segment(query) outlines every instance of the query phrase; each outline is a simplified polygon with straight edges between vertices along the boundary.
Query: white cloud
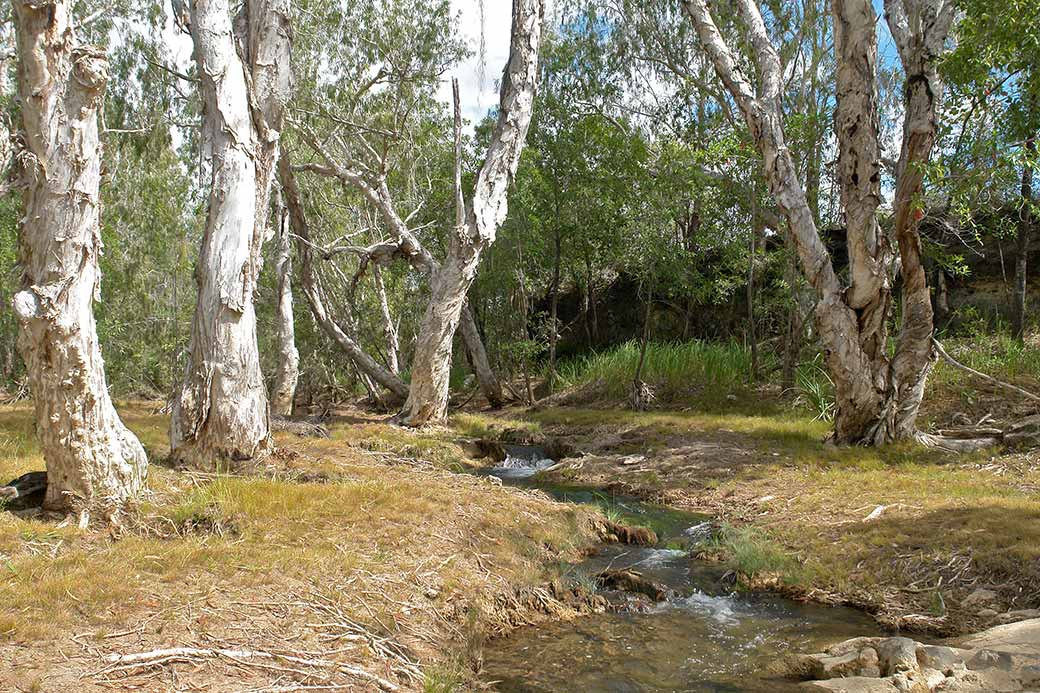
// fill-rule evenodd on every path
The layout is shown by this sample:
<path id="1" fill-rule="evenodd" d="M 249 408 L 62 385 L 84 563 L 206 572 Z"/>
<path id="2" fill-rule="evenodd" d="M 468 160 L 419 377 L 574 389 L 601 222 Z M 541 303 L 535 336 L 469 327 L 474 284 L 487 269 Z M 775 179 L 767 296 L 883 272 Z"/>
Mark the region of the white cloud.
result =
<path id="1" fill-rule="evenodd" d="M 511 0 L 483 0 L 483 22 L 481 22 L 480 0 L 452 0 L 452 11 L 460 14 L 459 34 L 473 55 L 447 72 L 438 92 L 438 99 L 447 104 L 452 103 L 451 80 L 454 76 L 459 82 L 462 112 L 470 130 L 474 124 L 484 117 L 489 109 L 495 107 L 498 101 L 498 85 L 509 54 L 509 46 L 512 4 Z M 480 53 L 481 34 L 484 42 L 483 62 Z"/>

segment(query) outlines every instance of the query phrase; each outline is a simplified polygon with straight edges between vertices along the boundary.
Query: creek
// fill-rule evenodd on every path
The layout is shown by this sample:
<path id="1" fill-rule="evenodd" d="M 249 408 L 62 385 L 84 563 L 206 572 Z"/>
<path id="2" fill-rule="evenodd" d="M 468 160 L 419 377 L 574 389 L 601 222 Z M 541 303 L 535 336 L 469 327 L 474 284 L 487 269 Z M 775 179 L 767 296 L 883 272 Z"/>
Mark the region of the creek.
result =
<path id="1" fill-rule="evenodd" d="M 513 693 L 580 691 L 584 693 L 639 693 L 655 691 L 798 691 L 797 682 L 779 678 L 776 673 L 786 654 L 814 652 L 836 642 L 856 636 L 883 634 L 872 618 L 856 610 L 802 603 L 772 595 L 735 591 L 723 567 L 691 557 L 698 544 L 712 539 L 710 518 L 588 488 L 544 482 L 537 473 L 555 464 L 539 447 L 505 445 L 505 460 L 481 471 L 508 484 L 540 489 L 562 501 L 597 504 L 612 520 L 654 528 L 660 540 L 654 548 L 605 544 L 592 556 L 570 567 L 570 578 L 594 583 L 594 576 L 606 569 L 629 568 L 668 588 L 670 597 L 653 605 L 621 593 L 606 594 L 621 610 L 520 629 L 509 636 L 488 642 L 484 651 L 484 678 L 499 691 Z"/>

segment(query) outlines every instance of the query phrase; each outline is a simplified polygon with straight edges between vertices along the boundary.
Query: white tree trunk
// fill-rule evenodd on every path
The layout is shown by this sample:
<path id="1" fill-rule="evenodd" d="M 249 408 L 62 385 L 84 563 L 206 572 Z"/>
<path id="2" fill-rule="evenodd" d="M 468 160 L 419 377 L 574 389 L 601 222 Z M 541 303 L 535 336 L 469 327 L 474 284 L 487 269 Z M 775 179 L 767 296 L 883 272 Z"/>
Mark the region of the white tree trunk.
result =
<path id="1" fill-rule="evenodd" d="M 852 280 L 848 290 L 840 284 L 819 233 L 784 138 L 781 104 L 781 64 L 755 0 L 736 0 L 761 77 L 757 93 L 740 71 L 737 60 L 718 29 L 705 0 L 684 0 L 684 5 L 717 72 L 742 111 L 763 160 L 765 176 L 777 204 L 788 221 L 803 271 L 817 293 L 816 322 L 836 392 L 835 442 L 876 444 L 917 437 L 916 419 L 932 359 L 932 314 L 920 251 L 920 239 L 911 208 L 913 198 L 920 193 L 924 169 L 935 137 L 935 104 L 941 89 L 934 65 L 952 21 L 953 5 L 949 0 L 888 0 L 885 9 L 907 76 L 903 150 L 897 177 L 895 223 L 903 280 L 903 322 L 895 359 L 890 363 L 885 352 L 885 320 L 891 299 L 885 271 L 887 250 L 874 218 L 880 191 L 875 62 L 874 11 L 869 0 L 833 0 L 838 77 L 835 123 L 839 145 L 839 176 L 847 217 Z"/>
<path id="2" fill-rule="evenodd" d="M 197 270 L 198 295 L 187 367 L 183 383 L 174 396 L 171 429 L 171 454 L 179 461 L 207 466 L 215 459 L 243 461 L 261 457 L 270 450 L 269 406 L 259 362 L 253 295 L 262 260 L 271 183 L 279 149 L 279 138 L 284 108 L 291 87 L 290 66 L 289 0 L 248 0 L 239 18 L 238 45 L 232 25 L 228 0 L 192 0 L 190 21 L 203 105 L 203 138 L 209 153 L 211 180 L 208 215 Z"/>
<path id="3" fill-rule="evenodd" d="M 77 44 L 70 16 L 70 0 L 14 0 L 19 61 L 18 87 L 26 145 L 22 157 L 29 181 L 20 233 L 23 289 L 14 297 L 13 307 L 20 324 L 19 348 L 26 364 L 48 479 L 45 506 L 64 510 L 81 504 L 105 506 L 123 501 L 138 492 L 144 484 L 148 462 L 139 440 L 123 425 L 109 397 L 92 308 L 99 291 L 101 145 L 98 130 L 97 113 L 107 81 L 108 64 L 103 53 Z"/>
<path id="4" fill-rule="evenodd" d="M 288 212 L 278 203 L 276 213 L 278 224 L 276 239 L 275 273 L 277 297 L 275 322 L 277 331 L 278 353 L 277 365 L 271 392 L 271 408 L 273 414 L 286 417 L 292 414 L 299 373 L 299 353 L 296 347 L 293 301 L 291 282 L 291 244 Z"/>
<path id="5" fill-rule="evenodd" d="M 385 286 L 382 277 L 382 273 L 377 263 L 373 264 L 371 269 L 377 297 L 379 303 L 385 342 L 387 366 L 391 373 L 399 376 L 399 354 L 400 350 L 398 332 L 391 313 Z"/>
<path id="6" fill-rule="evenodd" d="M 408 399 L 402 412 L 402 422 L 414 426 L 441 421 L 446 417 L 453 338 L 483 251 L 493 243 L 498 228 L 507 213 L 507 192 L 518 165 L 532 116 L 538 76 L 538 51 L 540 46 L 544 8 L 543 0 L 514 0 L 510 52 L 502 81 L 499 114 L 485 160 L 478 174 L 471 205 L 464 224 L 459 226 L 452 235 L 446 259 L 431 277 L 431 299 L 420 328 Z"/>

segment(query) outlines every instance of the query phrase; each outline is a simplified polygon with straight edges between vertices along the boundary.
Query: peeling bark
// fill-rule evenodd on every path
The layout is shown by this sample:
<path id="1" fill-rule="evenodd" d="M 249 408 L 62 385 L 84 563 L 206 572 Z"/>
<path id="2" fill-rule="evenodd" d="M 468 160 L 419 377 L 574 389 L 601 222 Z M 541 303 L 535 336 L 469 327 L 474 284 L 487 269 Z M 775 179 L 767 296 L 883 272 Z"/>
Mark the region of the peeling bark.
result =
<path id="1" fill-rule="evenodd" d="M 380 312 L 383 324 L 384 337 L 386 344 L 386 357 L 388 370 L 395 375 L 399 375 L 399 350 L 400 352 L 398 333 L 390 309 L 381 271 L 378 265 L 372 265 L 372 276 L 376 291 L 377 298 L 380 306 Z"/>
<path id="2" fill-rule="evenodd" d="M 276 312 L 275 319 L 277 335 L 278 353 L 277 363 L 271 393 L 271 410 L 274 415 L 285 417 L 292 415 L 299 374 L 299 353 L 295 343 L 295 333 L 293 299 L 291 280 L 292 266 L 289 215 L 280 202 L 276 206 L 275 217 L 278 221 L 278 229 L 276 237 L 275 273 L 276 279 Z"/>
<path id="3" fill-rule="evenodd" d="M 310 164 L 299 167 L 300 169 L 334 177 L 358 190 L 381 214 L 388 230 L 396 241 L 393 245 L 380 244 L 380 257 L 370 254 L 372 261 L 404 259 L 414 268 L 431 277 L 438 271 L 438 265 L 433 256 L 420 242 L 397 211 L 385 179 L 385 175 L 379 174 L 373 181 L 360 170 L 340 165 L 313 136 L 307 136 L 308 143 L 325 162 L 324 166 Z M 482 339 L 467 305 L 462 315 L 462 327 L 461 334 L 470 362 L 482 391 L 492 407 L 500 407 L 504 402 L 501 386 L 490 365 Z M 457 172 L 456 188 L 461 189 L 461 172 Z M 461 140 L 457 138 L 457 147 L 461 147 Z"/>
<path id="4" fill-rule="evenodd" d="M 415 426 L 442 421 L 446 416 L 448 400 L 448 381 L 452 352 L 452 339 L 456 330 L 469 288 L 473 282 L 483 250 L 494 242 L 496 233 L 507 212 L 507 192 L 517 168 L 532 116 L 538 76 L 538 53 L 541 37 L 544 0 L 514 0 L 510 52 L 502 82 L 498 118 L 484 162 L 478 174 L 472 199 L 464 225 L 459 226 L 451 236 L 447 258 L 431 277 L 431 299 L 420 328 L 417 348 L 413 362 L 411 387 L 401 417 L 404 424 Z"/>
<path id="5" fill-rule="evenodd" d="M 15 296 L 12 305 L 20 326 L 18 347 L 25 360 L 48 482 L 44 507 L 59 510 L 88 506 L 112 507 L 135 495 L 144 485 L 148 463 L 142 445 L 121 421 L 109 396 L 92 307 L 99 294 L 101 144 L 98 129 L 98 111 L 108 78 L 108 64 L 103 52 L 78 44 L 71 21 L 69 0 L 14 0 L 14 13 L 19 61 L 18 88 L 26 146 L 21 156 L 27 180 L 19 238 L 23 288 Z"/>
<path id="6" fill-rule="evenodd" d="M 266 237 L 269 200 L 285 106 L 291 93 L 289 0 L 247 0 L 233 30 L 228 0 L 192 0 L 190 21 L 203 105 L 203 136 L 209 155 L 211 175 L 207 220 L 196 275 L 198 295 L 184 380 L 174 396 L 171 429 L 171 455 L 183 463 L 207 465 L 218 459 L 241 461 L 262 457 L 270 450 L 269 406 L 258 354 L 253 296 L 262 261 L 262 244 Z"/>
<path id="7" fill-rule="evenodd" d="M 755 91 L 718 29 L 705 0 L 684 0 L 683 4 L 718 75 L 739 106 L 763 160 L 766 181 L 782 215 L 786 217 L 802 269 L 817 297 L 815 319 L 836 393 L 835 441 L 841 443 L 880 444 L 900 439 L 917 438 L 916 419 L 932 359 L 932 314 L 913 202 L 921 191 L 924 167 L 935 139 L 935 107 L 941 87 L 935 68 L 953 17 L 953 5 L 947 0 L 888 0 L 885 11 L 906 73 L 904 136 L 895 197 L 895 233 L 901 258 L 903 321 L 895 355 L 890 364 L 884 352 L 884 321 L 890 303 L 884 247 L 874 216 L 879 196 L 879 145 L 877 141 L 876 48 L 872 5 L 865 0 L 833 0 L 839 84 L 835 122 L 839 144 L 839 179 L 847 215 L 852 278 L 847 289 L 839 280 L 819 232 L 785 140 L 780 102 L 782 80 L 780 60 L 755 0 L 735 0 L 748 33 L 761 81 Z"/>

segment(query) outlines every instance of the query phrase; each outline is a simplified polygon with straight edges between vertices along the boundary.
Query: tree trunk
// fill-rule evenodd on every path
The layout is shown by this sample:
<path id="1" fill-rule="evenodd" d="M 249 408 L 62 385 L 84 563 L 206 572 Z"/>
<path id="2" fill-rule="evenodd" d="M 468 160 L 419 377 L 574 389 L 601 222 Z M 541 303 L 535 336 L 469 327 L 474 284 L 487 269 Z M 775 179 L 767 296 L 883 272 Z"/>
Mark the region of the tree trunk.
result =
<path id="1" fill-rule="evenodd" d="M 791 293 L 787 325 L 784 342 L 782 373 L 782 392 L 789 392 L 795 387 L 798 364 L 802 348 L 804 332 L 803 313 L 799 296 L 797 258 L 794 251 L 794 246 L 789 233 L 785 233 L 786 249 L 787 260 L 785 264 L 784 276 Z"/>
<path id="2" fill-rule="evenodd" d="M 326 162 L 326 166 L 306 166 L 309 170 L 336 177 L 360 191 L 381 213 L 388 229 L 397 242 L 399 252 L 415 268 L 427 274 L 432 279 L 438 269 L 438 265 L 431 253 L 423 247 L 396 210 L 383 172 L 374 177 L 368 176 L 357 170 L 340 166 L 314 138 L 310 138 L 310 143 Z M 470 361 L 483 393 L 492 407 L 500 407 L 504 402 L 501 386 L 490 365 L 486 350 L 468 306 L 461 317 L 463 323 L 462 338 Z M 458 104 L 458 83 L 453 80 L 453 89 L 455 100 L 455 191 L 457 211 L 457 227 L 461 228 L 465 221 L 465 202 L 462 196 L 462 143 L 461 110 Z"/>
<path id="3" fill-rule="evenodd" d="M 463 310 L 461 315 L 459 328 L 468 360 L 480 387 L 491 408 L 496 409 L 504 406 L 505 400 L 499 380 L 492 369 L 476 322 L 473 316 L 471 306 L 467 303 Z"/>
<path id="4" fill-rule="evenodd" d="M 759 359 L 757 333 L 755 321 L 755 265 L 757 258 L 757 243 L 761 230 L 761 224 L 757 210 L 757 198 L 756 193 L 752 192 L 752 209 L 749 248 L 747 283 L 746 292 L 748 328 L 747 332 L 751 359 L 750 381 L 753 383 L 757 381 L 759 374 Z"/>
<path id="5" fill-rule="evenodd" d="M 171 427 L 171 455 L 181 462 L 206 465 L 217 459 L 244 461 L 264 456 L 270 449 L 269 408 L 259 361 L 253 293 L 261 264 L 271 183 L 277 154 L 283 112 L 290 90 L 288 0 L 250 0 L 244 5 L 239 39 L 244 55 L 239 55 L 227 0 L 192 0 L 190 18 L 203 106 L 203 136 L 210 158 L 211 183 L 206 226 L 196 274 L 198 294 L 185 377 L 174 397 Z"/>
<path id="6" fill-rule="evenodd" d="M 285 417 L 292 415 L 299 374 L 299 353 L 295 344 L 294 314 L 291 281 L 291 249 L 289 215 L 280 202 L 276 206 L 275 216 L 278 221 L 278 230 L 276 240 L 275 274 L 276 278 L 276 314 L 275 318 L 278 344 L 278 357 L 271 397 L 272 414 Z"/>
<path id="7" fill-rule="evenodd" d="M 320 281 L 313 269 L 312 244 L 308 224 L 293 171 L 289 153 L 282 152 L 278 165 L 278 174 L 292 226 L 297 238 L 297 255 L 300 265 L 300 282 L 312 314 L 319 327 L 344 350 L 361 373 L 388 390 L 402 402 L 407 396 L 409 388 L 400 378 L 382 366 L 362 349 L 349 330 L 339 325 L 329 314 Z"/>
<path id="8" fill-rule="evenodd" d="M 1033 158 L 1036 152 L 1035 137 L 1029 137 L 1025 144 L 1027 158 L 1023 168 L 1021 183 L 1021 201 L 1022 205 L 1016 242 L 1016 264 L 1013 315 L 1013 325 L 1014 335 L 1017 340 L 1022 341 L 1025 333 L 1027 316 L 1027 266 L 1032 220 L 1032 210 Z"/>
<path id="9" fill-rule="evenodd" d="M 561 248 L 562 242 L 560 229 L 558 225 L 555 227 L 554 240 L 553 273 L 552 278 L 550 305 L 549 334 L 549 393 L 553 391 L 557 377 L 556 366 L 557 343 L 559 338 L 558 319 L 558 313 L 561 261 Z M 559 210 L 557 206 L 557 221 L 559 218 Z"/>
<path id="10" fill-rule="evenodd" d="M 108 76 L 108 64 L 103 53 L 77 44 L 68 0 L 14 0 L 14 15 L 19 59 L 18 88 L 26 144 L 22 159 L 29 183 L 24 194 L 25 212 L 21 222 L 20 243 L 23 288 L 14 297 L 13 308 L 20 325 L 18 346 L 25 361 L 48 480 L 44 507 L 61 510 L 93 505 L 107 507 L 130 498 L 143 488 L 148 465 L 141 442 L 122 423 L 109 396 L 92 307 L 99 290 L 101 145 L 97 117 Z"/>
<path id="11" fill-rule="evenodd" d="M 920 239 L 910 203 L 920 192 L 923 173 L 935 135 L 935 102 L 941 90 L 933 60 L 940 55 L 953 17 L 953 5 L 939 0 L 888 0 L 885 13 L 906 73 L 904 133 L 895 200 L 895 235 L 899 243 L 903 282 L 903 322 L 895 359 L 890 363 L 885 352 L 884 325 L 890 302 L 883 239 L 878 233 L 874 213 L 879 193 L 878 167 L 876 75 L 871 67 L 876 61 L 875 15 L 870 0 L 833 0 L 839 85 L 835 121 L 839 147 L 838 176 L 848 219 L 851 279 L 848 289 L 841 285 L 819 232 L 785 140 L 780 102 L 783 79 L 780 59 L 755 0 L 735 0 L 748 33 L 761 81 L 755 92 L 715 24 L 705 0 L 684 0 L 684 5 L 717 72 L 742 111 L 763 161 L 766 180 L 782 214 L 786 217 L 804 274 L 817 294 L 816 323 L 836 392 L 835 443 L 880 444 L 917 436 L 916 418 L 931 360 L 932 313 L 927 284 L 920 260 Z M 908 21 L 907 4 L 915 21 Z"/>
<path id="12" fill-rule="evenodd" d="M 949 296 L 948 285 L 945 270 L 941 267 L 936 267 L 935 274 L 935 298 L 933 307 L 935 315 L 935 324 L 944 326 L 950 313 Z"/>
<path id="13" fill-rule="evenodd" d="M 397 329 L 390 310 L 385 287 L 379 265 L 372 265 L 372 275 L 380 308 L 383 325 L 384 338 L 386 343 L 387 361 L 388 368 L 392 374 L 399 375 L 399 339 Z"/>
<path id="14" fill-rule="evenodd" d="M 532 115 L 538 72 L 538 57 L 544 8 L 543 0 L 514 0 L 510 55 L 503 77 L 498 118 L 484 163 L 479 171 L 471 204 L 464 224 L 452 234 L 447 258 L 431 277 L 431 299 L 420 328 L 417 350 L 413 361 L 411 387 L 401 418 L 405 424 L 415 426 L 443 420 L 446 416 L 448 400 L 448 380 L 452 351 L 452 341 L 469 288 L 474 278 L 483 250 L 491 244 L 507 210 L 507 193 L 518 164 Z"/>

